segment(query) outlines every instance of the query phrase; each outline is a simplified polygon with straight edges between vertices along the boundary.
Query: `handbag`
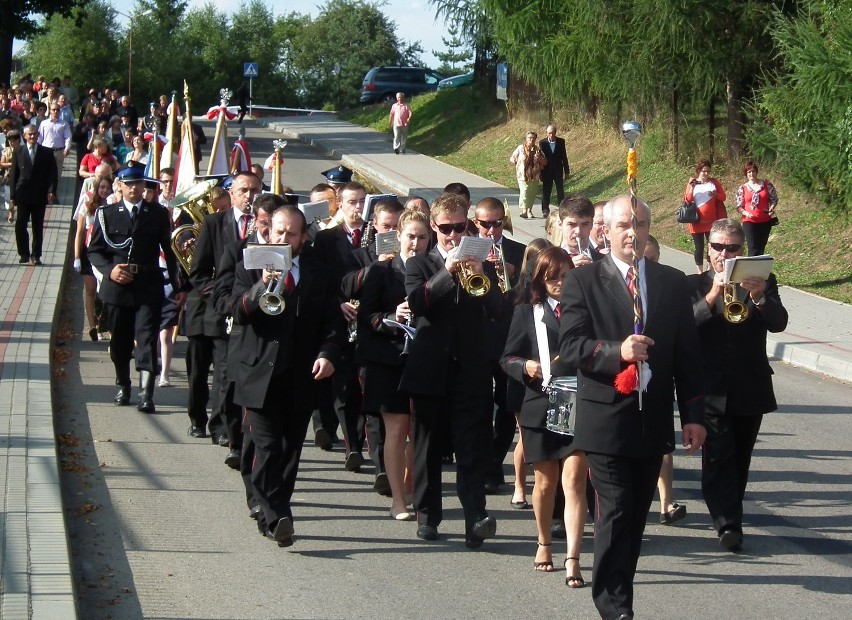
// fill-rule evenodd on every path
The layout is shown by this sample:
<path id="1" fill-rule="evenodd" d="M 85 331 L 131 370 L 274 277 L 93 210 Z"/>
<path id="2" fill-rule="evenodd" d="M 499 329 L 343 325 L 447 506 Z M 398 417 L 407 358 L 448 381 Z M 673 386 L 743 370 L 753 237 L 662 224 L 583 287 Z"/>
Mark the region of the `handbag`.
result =
<path id="1" fill-rule="evenodd" d="M 678 210 L 676 216 L 677 222 L 683 224 L 692 224 L 700 222 L 700 214 L 697 206 L 694 201 L 684 201 Z"/>

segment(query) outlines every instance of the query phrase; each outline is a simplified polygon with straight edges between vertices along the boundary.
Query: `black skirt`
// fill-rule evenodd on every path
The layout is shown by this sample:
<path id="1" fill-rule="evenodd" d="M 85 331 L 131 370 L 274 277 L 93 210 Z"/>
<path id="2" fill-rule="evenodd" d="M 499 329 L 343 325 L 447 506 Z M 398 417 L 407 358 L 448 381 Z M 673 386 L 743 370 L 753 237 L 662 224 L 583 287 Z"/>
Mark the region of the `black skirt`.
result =
<path id="1" fill-rule="evenodd" d="M 525 463 L 534 463 L 555 460 L 561 460 L 574 452 L 573 441 L 573 436 L 559 434 L 540 427 L 529 427 L 521 426 Z"/>
<path id="2" fill-rule="evenodd" d="M 408 414 L 410 410 L 410 398 L 408 394 L 398 389 L 404 366 L 395 367 L 378 364 L 368 364 L 360 369 L 363 397 L 363 408 L 366 413 L 378 414 L 387 413 Z"/>

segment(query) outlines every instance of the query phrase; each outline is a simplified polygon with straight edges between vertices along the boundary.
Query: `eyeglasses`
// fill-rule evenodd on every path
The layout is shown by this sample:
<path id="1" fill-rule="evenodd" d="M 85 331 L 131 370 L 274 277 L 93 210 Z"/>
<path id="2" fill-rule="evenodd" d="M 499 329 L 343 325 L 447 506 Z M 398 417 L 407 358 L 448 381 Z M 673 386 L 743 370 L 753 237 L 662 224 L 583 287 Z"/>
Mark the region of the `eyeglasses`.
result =
<path id="1" fill-rule="evenodd" d="M 735 253 L 739 251 L 743 246 L 743 244 L 728 244 L 716 243 L 710 242 L 710 246 L 713 250 L 717 252 L 721 252 L 725 251 L 729 253 Z"/>
<path id="2" fill-rule="evenodd" d="M 501 227 L 504 223 L 504 219 L 499 219 L 491 221 L 476 219 L 478 225 L 486 229 Z"/>
<path id="3" fill-rule="evenodd" d="M 441 233 L 445 235 L 448 235 L 454 232 L 457 233 L 463 233 L 467 228 L 467 222 L 460 222 L 453 224 L 436 224 L 436 226 Z"/>

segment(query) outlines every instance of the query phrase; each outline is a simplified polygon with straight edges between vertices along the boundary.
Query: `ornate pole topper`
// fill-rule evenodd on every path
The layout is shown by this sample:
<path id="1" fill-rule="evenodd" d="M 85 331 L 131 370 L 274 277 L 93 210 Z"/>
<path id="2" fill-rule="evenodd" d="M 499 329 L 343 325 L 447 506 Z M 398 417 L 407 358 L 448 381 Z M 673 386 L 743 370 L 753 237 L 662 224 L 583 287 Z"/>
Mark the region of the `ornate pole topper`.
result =
<path id="1" fill-rule="evenodd" d="M 287 145 L 287 140 L 277 139 L 273 141 L 273 147 L 274 151 L 270 158 L 270 164 L 273 172 L 272 193 L 281 196 L 284 194 L 281 170 L 283 162 L 283 150 Z"/>
<path id="2" fill-rule="evenodd" d="M 622 135 L 628 144 L 627 163 L 627 182 L 631 197 L 632 234 L 635 241 L 638 226 L 636 193 L 638 169 L 638 156 L 635 150 L 635 146 L 641 134 L 641 126 L 639 122 L 633 121 L 627 121 L 622 124 Z M 623 394 L 629 394 L 635 390 L 638 392 L 639 409 L 642 410 L 643 402 L 642 394 L 643 384 L 643 370 L 647 370 L 647 363 L 635 363 L 630 364 L 615 377 L 615 386 L 617 391 Z M 643 329 L 642 301 L 639 274 L 639 260 L 643 257 L 638 254 L 638 250 L 634 240 L 634 250 L 633 263 L 628 272 L 628 286 L 633 297 L 634 334 L 641 334 Z"/>

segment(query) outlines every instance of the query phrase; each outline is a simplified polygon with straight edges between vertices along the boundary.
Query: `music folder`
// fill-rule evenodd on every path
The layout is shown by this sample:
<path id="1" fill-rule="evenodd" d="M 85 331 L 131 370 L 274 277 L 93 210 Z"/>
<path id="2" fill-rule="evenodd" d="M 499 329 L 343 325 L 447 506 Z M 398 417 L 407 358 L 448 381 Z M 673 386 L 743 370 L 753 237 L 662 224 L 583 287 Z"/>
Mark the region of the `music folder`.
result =
<path id="1" fill-rule="evenodd" d="M 306 221 L 309 225 L 315 222 L 324 220 L 329 217 L 329 200 L 322 200 L 297 205 L 305 216 Z"/>
<path id="2" fill-rule="evenodd" d="M 772 270 L 774 260 L 772 256 L 766 255 L 751 257 L 737 257 L 725 260 L 725 269 L 727 282 L 732 283 L 741 283 L 745 278 L 752 277 L 757 277 L 764 280 L 767 280 Z"/>
<path id="3" fill-rule="evenodd" d="M 376 241 L 376 255 L 380 256 L 383 254 L 399 254 L 400 248 L 400 242 L 396 231 L 388 231 L 390 232 L 377 233 L 375 241 Z"/>
<path id="4" fill-rule="evenodd" d="M 388 318 L 384 318 L 383 323 L 388 326 L 397 328 L 403 331 L 409 338 L 414 338 L 416 334 L 416 328 L 410 326 Z"/>
<path id="5" fill-rule="evenodd" d="M 267 269 L 275 271 L 288 272 L 292 266 L 292 247 L 288 244 L 261 244 L 249 243 L 243 251 L 244 266 L 246 270 L 255 269 Z"/>
<path id="6" fill-rule="evenodd" d="M 398 195 L 392 194 L 367 194 L 365 198 L 364 208 L 362 214 L 362 218 L 364 222 L 368 222 L 372 220 L 373 212 L 377 203 L 383 200 L 396 200 Z"/>

